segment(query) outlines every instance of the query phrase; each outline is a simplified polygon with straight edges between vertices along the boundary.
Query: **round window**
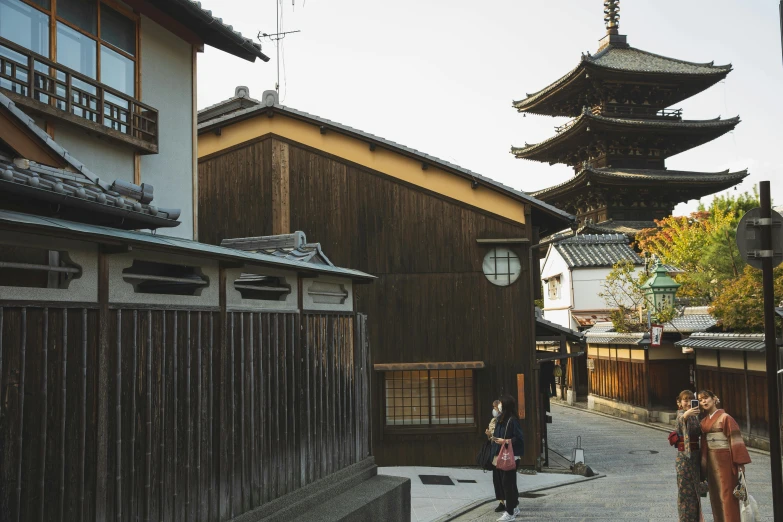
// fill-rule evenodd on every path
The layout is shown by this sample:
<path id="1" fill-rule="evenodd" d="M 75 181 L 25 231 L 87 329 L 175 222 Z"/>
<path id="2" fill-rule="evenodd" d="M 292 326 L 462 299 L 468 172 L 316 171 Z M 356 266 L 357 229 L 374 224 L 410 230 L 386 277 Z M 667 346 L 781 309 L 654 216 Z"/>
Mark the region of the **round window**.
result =
<path id="1" fill-rule="evenodd" d="M 499 286 L 507 286 L 516 281 L 520 274 L 521 270 L 521 266 L 519 258 L 514 252 L 506 248 L 494 248 L 487 253 L 483 262 L 483 271 L 488 280 L 492 283 Z"/>

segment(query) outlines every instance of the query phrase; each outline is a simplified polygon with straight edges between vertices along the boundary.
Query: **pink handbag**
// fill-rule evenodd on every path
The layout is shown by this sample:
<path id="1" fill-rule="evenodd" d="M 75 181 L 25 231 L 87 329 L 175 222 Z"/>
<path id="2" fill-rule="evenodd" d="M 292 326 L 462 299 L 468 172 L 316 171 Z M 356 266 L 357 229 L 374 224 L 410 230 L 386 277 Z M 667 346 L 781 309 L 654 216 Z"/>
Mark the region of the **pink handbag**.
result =
<path id="1" fill-rule="evenodd" d="M 503 471 L 510 471 L 516 469 L 516 462 L 512 444 L 506 443 L 500 447 L 499 455 L 498 453 L 496 468 Z M 505 440 L 507 433 L 511 418 L 507 422 L 504 438 Z"/>

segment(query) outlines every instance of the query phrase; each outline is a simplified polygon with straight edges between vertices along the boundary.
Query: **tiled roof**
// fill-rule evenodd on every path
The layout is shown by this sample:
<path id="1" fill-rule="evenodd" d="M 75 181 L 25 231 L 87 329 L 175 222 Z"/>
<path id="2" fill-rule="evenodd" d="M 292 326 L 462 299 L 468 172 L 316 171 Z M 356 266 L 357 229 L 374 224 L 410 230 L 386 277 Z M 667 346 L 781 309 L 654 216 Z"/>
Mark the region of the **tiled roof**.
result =
<path id="1" fill-rule="evenodd" d="M 746 351 L 761 352 L 765 351 L 764 334 L 713 333 L 693 333 L 689 338 L 676 342 L 675 345 L 683 347 L 698 349 L 712 349 Z"/>
<path id="2" fill-rule="evenodd" d="M 630 128 L 636 131 L 657 129 L 674 130 L 699 129 L 715 129 L 727 132 L 735 127 L 740 121 L 739 116 L 727 119 L 718 118 L 706 120 L 659 120 L 622 118 L 610 117 L 592 113 L 589 109 L 585 108 L 580 116 L 573 120 L 566 129 L 543 141 L 535 144 L 526 144 L 522 147 L 512 147 L 510 152 L 519 158 L 524 158 L 555 143 L 568 140 L 570 136 L 583 132 L 582 128 L 592 122 L 609 125 L 619 128 Z"/>
<path id="3" fill-rule="evenodd" d="M 148 184 L 137 185 L 120 180 L 109 183 L 100 178 L 72 156 L 39 127 L 7 97 L 0 92 L 0 104 L 15 120 L 38 138 L 52 154 L 63 159 L 68 166 L 64 169 L 39 164 L 33 161 L 7 156 L 0 153 L 0 189 L 18 196 L 54 203 L 64 207 L 78 209 L 104 216 L 119 228 L 126 229 L 172 227 L 179 225 L 180 210 L 159 208 L 151 204 L 153 200 L 153 187 Z"/>
<path id="4" fill-rule="evenodd" d="M 369 283 L 377 277 L 357 270 L 320 264 L 306 263 L 299 260 L 287 259 L 262 253 L 251 252 L 202 243 L 182 238 L 129 230 L 119 230 L 107 227 L 72 222 L 61 219 L 37 216 L 24 213 L 0 210 L 0 228 L 18 230 L 22 227 L 51 235 L 66 233 L 75 238 L 84 238 L 97 242 L 109 240 L 113 243 L 120 241 L 133 247 L 150 248 L 157 250 L 174 251 L 181 255 L 202 255 L 224 260 L 252 265 L 271 266 L 306 273 L 315 273 L 349 278 L 356 282 Z"/>
<path id="5" fill-rule="evenodd" d="M 614 327 L 613 323 L 609 322 L 596 322 L 594 326 L 591 327 L 588 331 L 592 334 L 614 332 Z"/>
<path id="6" fill-rule="evenodd" d="M 643 265 L 645 261 L 630 247 L 628 238 L 621 234 L 609 234 L 597 235 L 589 234 L 576 236 L 556 242 L 553 246 L 563 258 L 570 268 L 597 267 L 610 267 L 621 261 L 630 261 L 637 265 Z"/>
<path id="7" fill-rule="evenodd" d="M 637 345 L 641 346 L 645 345 L 649 345 L 649 333 L 646 332 L 634 333 L 597 332 L 593 333 L 589 330 L 585 333 L 588 344 L 614 344 Z"/>
<path id="8" fill-rule="evenodd" d="M 226 239 L 221 242 L 221 246 L 251 252 L 255 252 L 291 260 L 314 264 L 333 266 L 333 264 L 322 251 L 320 243 L 307 243 L 305 232 L 297 231 L 291 234 L 287 234 L 244 238 Z"/>
<path id="9" fill-rule="evenodd" d="M 732 70 L 732 65 L 714 66 L 713 62 L 705 63 L 695 63 L 662 56 L 631 47 L 610 46 L 594 55 L 583 54 L 579 65 L 551 84 L 536 92 L 527 94 L 525 99 L 512 102 L 513 106 L 521 110 L 577 77 L 585 74 L 587 68 L 591 66 L 605 69 L 636 73 L 671 75 L 704 76 L 726 75 Z"/>
<path id="10" fill-rule="evenodd" d="M 540 309 L 536 307 L 536 335 L 543 333 L 550 335 L 564 335 L 568 341 L 575 342 L 584 342 L 584 334 L 580 332 L 571 329 L 547 320 L 543 317 Z M 542 343 L 546 343 L 546 341 L 542 341 Z"/>
<path id="11" fill-rule="evenodd" d="M 670 322 L 664 324 L 664 331 L 670 332 L 685 333 L 704 332 L 717 325 L 717 319 L 709 314 L 688 314 L 676 317 Z"/>
<path id="12" fill-rule="evenodd" d="M 441 159 L 381 137 L 314 115 L 285 106 L 279 104 L 277 94 L 273 91 L 265 91 L 262 96 L 262 103 L 258 106 L 251 107 L 203 122 L 198 125 L 199 133 L 230 124 L 243 119 L 255 116 L 265 111 L 273 110 L 295 118 L 305 120 L 381 146 L 391 150 L 414 156 L 425 163 L 441 167 L 486 186 L 491 187 L 512 197 L 530 204 L 535 211 L 540 211 L 549 216 L 554 217 L 560 222 L 574 222 L 576 217 L 538 199 L 525 192 L 514 189 L 495 180 Z"/>
<path id="13" fill-rule="evenodd" d="M 235 31 L 232 26 L 227 24 L 219 17 L 213 16 L 212 11 L 202 8 L 201 2 L 193 0 L 156 0 L 155 6 L 181 22 L 201 37 L 206 44 L 252 62 L 255 58 L 259 58 L 266 62 L 270 59 L 261 51 L 261 45 Z"/>
<path id="14" fill-rule="evenodd" d="M 231 114 L 244 109 L 260 105 L 263 103 L 251 97 L 249 93 L 249 88 L 244 86 L 238 86 L 235 90 L 235 95 L 232 97 L 207 107 L 198 111 L 198 123 L 200 124 L 213 119 Z"/>

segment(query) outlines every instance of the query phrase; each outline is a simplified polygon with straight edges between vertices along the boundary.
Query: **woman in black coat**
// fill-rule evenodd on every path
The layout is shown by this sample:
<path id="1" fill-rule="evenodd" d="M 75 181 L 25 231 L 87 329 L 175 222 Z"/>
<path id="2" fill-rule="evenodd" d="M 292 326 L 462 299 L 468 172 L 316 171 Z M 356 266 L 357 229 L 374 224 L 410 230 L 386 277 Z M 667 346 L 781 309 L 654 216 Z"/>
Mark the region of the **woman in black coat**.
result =
<path id="1" fill-rule="evenodd" d="M 518 513 L 519 495 L 516 469 L 519 465 L 519 459 L 524 453 L 524 442 L 523 435 L 517 414 L 517 408 L 515 400 L 510 395 L 506 395 L 501 398 L 500 413 L 495 428 L 493 439 L 493 456 L 498 456 L 502 445 L 511 444 L 513 449 L 516 462 L 516 468 L 508 471 L 493 469 L 493 482 L 497 499 L 505 499 L 498 508 L 504 505 L 505 511 L 504 515 L 497 520 L 504 522 L 515 520 Z"/>

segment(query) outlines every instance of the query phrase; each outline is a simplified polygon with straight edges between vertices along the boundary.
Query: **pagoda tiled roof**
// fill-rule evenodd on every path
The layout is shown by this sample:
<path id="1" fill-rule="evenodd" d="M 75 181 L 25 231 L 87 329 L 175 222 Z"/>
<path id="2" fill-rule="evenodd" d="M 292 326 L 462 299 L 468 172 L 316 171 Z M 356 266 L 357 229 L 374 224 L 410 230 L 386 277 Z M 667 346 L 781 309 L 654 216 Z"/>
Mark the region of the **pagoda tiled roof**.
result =
<path id="1" fill-rule="evenodd" d="M 585 186 L 588 181 L 594 180 L 605 181 L 610 184 L 656 183 L 721 186 L 728 184 L 727 188 L 742 181 L 748 174 L 747 169 L 734 172 L 727 170 L 719 172 L 700 172 L 669 170 L 600 168 L 588 166 L 584 168 L 575 176 L 560 184 L 531 193 L 534 197 L 546 199 Z"/>
<path id="2" fill-rule="evenodd" d="M 526 144 L 522 147 L 512 147 L 510 152 L 517 157 L 524 159 L 533 159 L 539 161 L 549 161 L 545 159 L 534 159 L 532 156 L 565 142 L 584 132 L 590 124 L 597 124 L 612 127 L 619 131 L 628 130 L 638 132 L 661 130 L 676 131 L 714 130 L 718 133 L 710 136 L 701 143 L 709 141 L 733 129 L 740 121 L 739 116 L 727 119 L 694 120 L 621 118 L 593 114 L 589 109 L 585 108 L 580 116 L 569 122 L 564 130 L 541 142 L 534 144 Z M 691 148 L 700 144 L 693 144 L 687 148 Z"/>
<path id="3" fill-rule="evenodd" d="M 631 47 L 615 46 L 611 45 L 594 55 L 583 54 L 580 63 L 565 75 L 551 84 L 536 92 L 526 94 L 526 98 L 512 102 L 513 106 L 521 112 L 530 110 L 533 105 L 545 98 L 550 94 L 579 79 L 586 79 L 586 74 L 589 68 L 594 71 L 617 72 L 634 75 L 651 75 L 684 78 L 699 78 L 703 80 L 712 77 L 709 84 L 701 88 L 705 88 L 726 76 L 733 69 L 731 64 L 715 66 L 714 62 L 702 63 L 689 62 L 652 53 Z"/>

